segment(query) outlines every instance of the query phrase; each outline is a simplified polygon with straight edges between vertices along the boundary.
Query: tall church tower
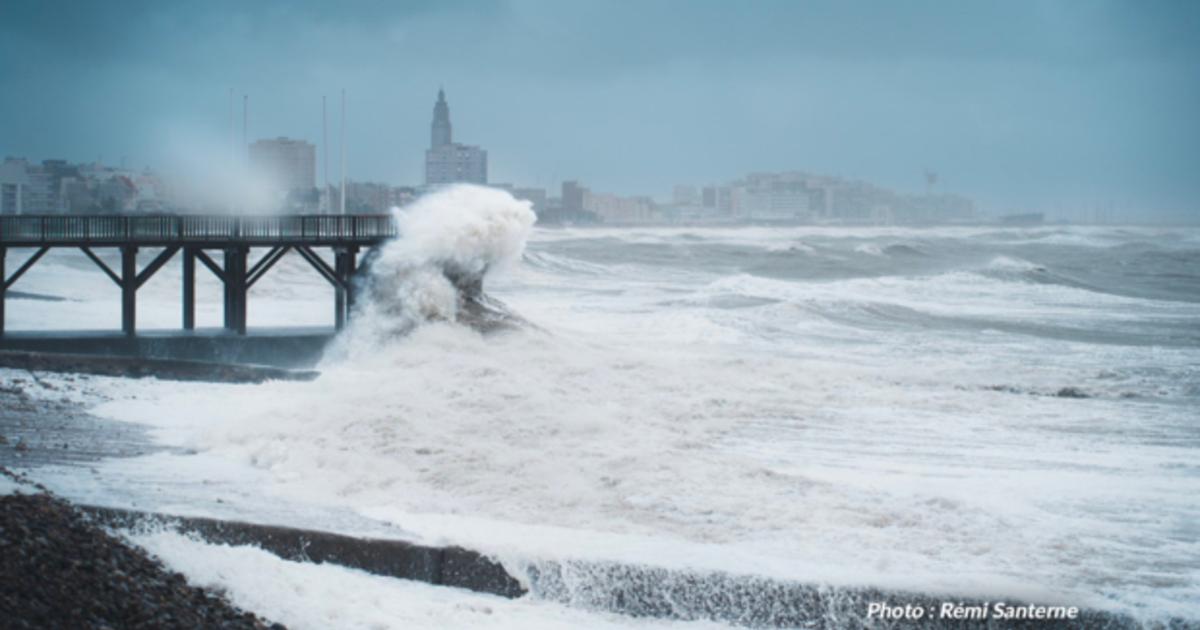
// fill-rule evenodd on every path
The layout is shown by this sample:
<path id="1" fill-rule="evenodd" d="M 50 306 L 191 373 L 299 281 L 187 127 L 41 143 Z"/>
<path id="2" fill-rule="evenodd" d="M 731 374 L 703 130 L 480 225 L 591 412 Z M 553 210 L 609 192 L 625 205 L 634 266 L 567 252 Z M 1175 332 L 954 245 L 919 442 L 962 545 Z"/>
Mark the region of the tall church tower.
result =
<path id="1" fill-rule="evenodd" d="M 439 89 L 437 101 L 434 108 L 433 119 L 431 129 L 431 148 L 436 148 L 451 144 L 452 140 L 452 130 L 450 121 L 448 104 L 445 98 L 444 91 Z"/>
<path id="2" fill-rule="evenodd" d="M 434 108 L 431 130 L 431 147 L 425 151 L 425 186 L 435 186 L 463 182 L 482 184 L 487 184 L 487 152 L 479 147 L 460 144 L 452 142 L 452 131 L 448 105 L 443 90 L 439 89 L 437 101 Z"/>

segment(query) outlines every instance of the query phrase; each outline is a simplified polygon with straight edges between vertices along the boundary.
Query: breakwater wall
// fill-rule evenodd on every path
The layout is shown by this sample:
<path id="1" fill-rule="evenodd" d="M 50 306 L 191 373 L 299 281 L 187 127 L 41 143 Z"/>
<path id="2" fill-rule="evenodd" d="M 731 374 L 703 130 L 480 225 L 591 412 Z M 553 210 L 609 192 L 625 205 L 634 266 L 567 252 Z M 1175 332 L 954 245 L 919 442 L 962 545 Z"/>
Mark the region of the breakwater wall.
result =
<path id="1" fill-rule="evenodd" d="M 0 350 L 81 355 L 94 355 L 260 365 L 295 369 L 311 367 L 317 363 L 334 335 L 332 328 L 286 328 L 250 332 L 245 335 L 232 334 L 222 329 L 208 329 L 189 332 L 171 331 L 142 333 L 132 336 L 111 332 L 9 332 L 0 337 Z"/>
<path id="2" fill-rule="evenodd" d="M 305 381 L 314 379 L 320 374 L 313 370 L 297 370 L 269 366 L 234 364 L 174 359 L 154 359 L 118 356 L 0 350 L 0 368 L 47 372 L 57 372 L 133 378 L 153 377 L 165 380 L 220 382 L 227 383 L 259 383 L 271 380 L 294 380 Z"/>
<path id="3" fill-rule="evenodd" d="M 102 507 L 82 507 L 101 525 L 135 530 L 168 527 L 214 543 L 256 546 L 288 560 L 336 564 L 380 575 L 462 588 L 509 598 L 528 596 L 591 611 L 687 621 L 712 621 L 753 628 L 813 628 L 846 629 L 890 628 L 1088 629 L 1114 630 L 1198 628 L 1196 623 L 1178 619 L 1144 622 L 1127 615 L 1083 608 L 1074 619 L 942 619 L 927 611 L 921 619 L 878 619 L 867 615 L 872 602 L 936 612 L 945 601 L 966 607 L 988 607 L 993 603 L 970 597 L 958 597 L 864 587 L 835 586 L 700 570 L 686 570 L 599 561 L 495 558 L 466 548 L 425 546 L 399 540 L 362 538 L 326 532 L 243 522 L 156 514 Z M 1028 602 L 1010 601 L 1017 608 Z"/>

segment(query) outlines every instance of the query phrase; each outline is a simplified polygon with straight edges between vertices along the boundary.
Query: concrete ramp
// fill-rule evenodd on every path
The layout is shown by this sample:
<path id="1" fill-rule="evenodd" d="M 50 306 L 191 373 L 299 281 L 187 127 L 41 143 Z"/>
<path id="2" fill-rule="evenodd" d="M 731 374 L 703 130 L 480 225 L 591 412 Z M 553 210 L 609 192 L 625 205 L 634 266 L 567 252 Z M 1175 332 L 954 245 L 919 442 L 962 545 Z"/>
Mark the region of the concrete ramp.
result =
<path id="1" fill-rule="evenodd" d="M 156 514 L 102 507 L 82 507 L 99 524 L 121 529 L 171 528 L 219 544 L 256 546 L 287 560 L 335 564 L 386 576 L 466 589 L 508 598 L 528 596 L 587 610 L 684 621 L 712 621 L 753 628 L 956 628 L 1079 629 L 1196 628 L 1184 619 L 1144 624 L 1130 616 L 1083 608 L 1074 619 L 941 619 L 934 613 L 945 603 L 987 608 L 999 601 L 862 587 L 833 586 L 711 571 L 692 571 L 607 562 L 562 560 L 506 560 L 503 564 L 483 553 L 459 547 L 431 547 L 398 540 L 353 537 L 327 532 L 241 522 Z M 891 607 L 914 607 L 924 612 L 921 619 L 884 620 L 868 617 L 869 606 L 881 602 Z M 1023 606 L 1029 602 L 1009 601 L 1011 606 Z M 1071 602 L 1038 602 L 1067 605 Z"/>
<path id="2" fill-rule="evenodd" d="M 336 564 L 380 575 L 462 588 L 512 598 L 525 594 L 526 590 L 500 564 L 477 552 L 457 547 L 429 547 L 398 540 L 359 538 L 326 532 L 244 522 L 157 514 L 102 507 L 85 506 L 80 509 L 103 525 L 126 529 L 166 527 L 188 534 L 194 534 L 212 543 L 256 546 L 287 560 Z"/>

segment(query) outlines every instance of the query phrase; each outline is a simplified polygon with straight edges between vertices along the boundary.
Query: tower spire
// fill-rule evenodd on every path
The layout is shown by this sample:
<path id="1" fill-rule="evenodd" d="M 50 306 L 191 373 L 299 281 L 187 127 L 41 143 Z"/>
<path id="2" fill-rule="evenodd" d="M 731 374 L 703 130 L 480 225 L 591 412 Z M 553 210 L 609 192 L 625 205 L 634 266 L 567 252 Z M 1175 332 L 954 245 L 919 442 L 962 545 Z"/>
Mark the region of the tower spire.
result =
<path id="1" fill-rule="evenodd" d="M 448 104 L 445 98 L 444 90 L 439 86 L 438 99 L 434 108 L 432 125 L 431 126 L 431 148 L 436 148 L 442 146 L 448 145 L 452 143 L 452 128 L 451 124 Z"/>

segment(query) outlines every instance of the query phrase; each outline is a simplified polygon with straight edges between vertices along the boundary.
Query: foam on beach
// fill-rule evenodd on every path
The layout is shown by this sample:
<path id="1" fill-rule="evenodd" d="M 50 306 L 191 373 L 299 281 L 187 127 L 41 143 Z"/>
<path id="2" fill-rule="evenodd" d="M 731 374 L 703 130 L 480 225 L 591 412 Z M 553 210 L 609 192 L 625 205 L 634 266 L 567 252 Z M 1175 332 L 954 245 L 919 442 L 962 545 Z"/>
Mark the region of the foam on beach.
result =
<path id="1" fill-rule="evenodd" d="M 246 511 L 287 502 L 393 523 L 425 541 L 467 544 L 519 563 L 570 557 L 731 572 L 826 584 L 868 585 L 922 592 L 1045 599 L 1157 617 L 1200 618 L 1195 457 L 1194 431 L 1197 300 L 1178 279 L 1125 284 L 1125 271 L 1185 265 L 1197 256 L 1186 238 L 1145 246 L 1150 233 L 1078 233 L 1089 245 L 1046 244 L 1043 232 L 960 228 L 934 229 L 654 230 L 529 232 L 529 211 L 506 198 L 462 193 L 450 210 L 417 212 L 405 232 L 414 242 L 382 255 L 372 272 L 379 283 L 347 336 L 348 347 L 313 383 L 163 386 L 147 383 L 97 408 L 106 416 L 156 425 L 160 439 L 196 452 L 105 465 L 108 479 L 148 480 L 144 500 L 157 501 L 153 487 L 171 487 L 171 501 L 185 506 L 230 490 Z M 454 321 L 457 293 L 429 265 L 445 260 L 489 273 L 485 287 L 537 325 L 487 337 Z M 905 246 L 921 256 L 862 256 L 864 240 L 886 253 Z M 1115 252 L 1089 242 L 1129 241 Z"/>

